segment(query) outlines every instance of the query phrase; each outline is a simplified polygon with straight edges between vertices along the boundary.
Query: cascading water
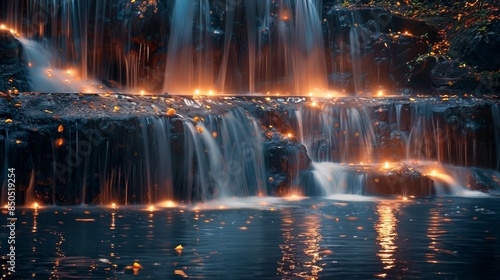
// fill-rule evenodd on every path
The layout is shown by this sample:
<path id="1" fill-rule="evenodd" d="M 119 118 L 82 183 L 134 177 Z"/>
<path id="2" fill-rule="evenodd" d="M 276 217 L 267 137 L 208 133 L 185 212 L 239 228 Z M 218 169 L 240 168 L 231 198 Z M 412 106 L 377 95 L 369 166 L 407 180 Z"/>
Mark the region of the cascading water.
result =
<path id="1" fill-rule="evenodd" d="M 165 91 L 177 94 L 192 94 L 195 89 L 202 89 L 206 91 L 212 90 L 214 86 L 213 44 L 211 40 L 211 34 L 216 30 L 212 30 L 210 22 L 210 9 L 208 0 L 200 0 L 196 1 L 176 1 L 173 9 L 171 33 L 169 37 L 167 62 L 166 67 L 164 87 Z"/>
<path id="2" fill-rule="evenodd" d="M 363 107 L 351 107 L 345 104 L 333 102 L 326 102 L 320 107 L 316 104 L 301 107 L 296 113 L 298 121 L 298 130 L 301 137 L 301 142 L 305 145 L 312 160 L 313 173 L 319 185 L 322 189 L 323 194 L 330 195 L 343 193 L 362 194 L 361 188 L 366 180 L 366 175 L 355 172 L 347 165 L 360 164 L 369 164 L 375 162 L 372 149 L 375 144 L 375 135 L 372 128 L 372 123 L 368 115 Z"/>
<path id="3" fill-rule="evenodd" d="M 124 1 L 58 1 L 44 0 L 8 4 L 9 10 L 16 11 L 8 19 L 8 24 L 34 40 L 20 37 L 34 90 L 42 92 L 96 92 L 108 90 L 88 78 L 96 77 L 101 80 L 115 79 L 132 91 L 151 80 L 141 81 L 140 75 L 146 72 L 152 77 L 153 68 L 164 70 L 160 76 L 161 89 L 169 93 L 184 94 L 217 92 L 252 93 L 322 96 L 328 94 L 328 73 L 352 72 L 353 94 L 365 93 L 367 81 L 363 75 L 366 69 L 362 63 L 363 50 L 371 41 L 372 31 L 365 27 L 357 12 L 331 8 L 350 24 L 334 30 L 325 15 L 322 1 L 305 0 L 253 1 L 171 1 L 159 11 L 157 1 L 139 3 Z M 152 203 L 165 200 L 194 201 L 276 193 L 268 187 L 274 177 L 268 174 L 263 137 L 276 141 L 266 127 L 264 132 L 252 115 L 256 109 L 230 104 L 230 110 L 214 113 L 208 110 L 214 100 L 185 99 L 187 107 L 195 106 L 204 114 L 196 117 L 182 112 L 173 115 L 133 117 L 131 127 L 121 126 L 113 132 L 116 136 L 102 137 L 86 134 L 82 128 L 90 125 L 84 121 L 68 121 L 61 136 L 43 140 L 48 147 L 35 146 L 31 154 L 48 153 L 52 165 L 44 167 L 35 156 L 27 166 L 31 175 L 26 201 L 38 200 L 68 202 L 66 197 L 76 197 L 77 203 Z M 491 168 L 491 161 L 495 161 L 497 171 L 500 167 L 499 104 L 491 104 L 488 110 L 495 127 L 491 129 L 468 120 L 475 110 L 484 110 L 464 101 L 462 105 L 435 105 L 448 99 L 437 100 L 400 98 L 378 102 L 367 99 L 313 99 L 294 107 L 299 142 L 303 144 L 313 162 L 309 171 L 314 179 L 300 177 L 303 170 L 284 170 L 300 161 L 301 152 L 291 151 L 292 157 L 279 158 L 280 171 L 291 176 L 286 182 L 292 193 L 312 189 L 324 195 L 364 194 L 383 178 L 394 178 L 382 183 L 392 191 L 395 184 L 404 185 L 397 177 L 404 168 L 410 179 L 425 177 L 433 180 L 439 194 L 456 193 L 470 186 L 473 176 L 480 188 L 491 189 L 495 177 L 481 168 Z M 45 189 L 36 188 L 35 171 L 38 167 L 59 180 L 43 183 Z M 137 36 L 137 30 L 157 23 L 162 26 L 154 36 Z M 170 14 L 168 19 L 149 22 L 148 13 Z M 100 108 L 120 112 L 118 105 Z M 137 112 L 141 112 L 141 105 L 130 100 Z M 77 191 L 61 190 L 71 183 Z M 341 57 L 335 58 L 334 47 L 339 47 Z M 495 141 L 485 141 L 481 135 L 487 135 Z M 7 155 L 12 147 L 10 143 L 3 152 Z M 43 198 L 33 196 L 43 192 L 48 194 Z M 24 14 L 27 23 L 23 24 L 19 14 Z M 162 103 L 155 114 L 167 105 Z M 325 45 L 332 52 L 326 55 Z M 315 186 L 303 185 L 305 180 Z M 424 180 L 415 185 L 427 185 Z"/>
<path id="4" fill-rule="evenodd" d="M 248 118 L 242 108 L 236 108 L 220 118 L 216 116 L 208 116 L 204 122 L 197 121 L 196 126 L 189 122 L 184 122 L 184 128 L 187 133 L 185 137 L 185 147 L 193 147 L 193 149 L 186 149 L 184 153 L 185 170 L 195 172 L 192 177 L 186 177 L 188 192 L 194 192 L 196 200 L 221 199 L 233 197 L 263 195 L 266 191 L 264 185 L 264 164 L 263 159 L 261 133 L 254 120 Z"/>
<path id="5" fill-rule="evenodd" d="M 373 182 L 366 180 L 373 177 L 378 184 L 381 174 L 385 174 L 388 186 L 392 189 L 395 184 L 403 184 L 403 171 L 411 177 L 415 170 L 431 179 L 437 194 L 464 195 L 470 188 L 486 190 L 497 187 L 495 171 L 476 167 L 494 168 L 489 152 L 498 149 L 498 132 L 496 127 L 489 129 L 466 120 L 475 112 L 483 112 L 482 106 L 472 103 L 464 103 L 460 106 L 440 106 L 427 101 L 410 103 L 399 101 L 377 104 L 366 100 L 359 103 L 353 103 L 344 98 L 341 102 L 327 101 L 320 105 L 315 101 L 295 111 L 301 143 L 305 145 L 312 160 L 312 171 L 316 181 L 311 184 L 317 184 L 323 194 L 364 194 Z M 483 108 L 491 108 L 492 120 L 496 126 L 498 122 L 498 105 L 485 103 Z M 480 135 L 485 135 L 494 132 L 494 143 L 478 139 Z M 482 116 L 488 116 L 485 110 Z"/>
<path id="6" fill-rule="evenodd" d="M 72 92 L 105 92 L 104 87 L 99 85 L 98 81 L 89 80 L 78 77 L 78 73 L 73 69 L 69 69 L 65 70 L 54 67 L 50 62 L 53 61 L 51 53 L 36 41 L 23 38 L 18 38 L 22 45 L 24 50 L 28 66 L 29 80 L 32 90 L 40 92 L 55 92 L 59 93 Z"/>

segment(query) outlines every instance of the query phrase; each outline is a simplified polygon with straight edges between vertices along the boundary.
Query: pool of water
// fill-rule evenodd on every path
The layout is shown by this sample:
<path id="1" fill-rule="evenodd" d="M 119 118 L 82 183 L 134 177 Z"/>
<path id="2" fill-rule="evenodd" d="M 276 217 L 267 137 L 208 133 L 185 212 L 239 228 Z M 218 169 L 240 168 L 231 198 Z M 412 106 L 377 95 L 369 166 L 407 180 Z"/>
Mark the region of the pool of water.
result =
<path id="1" fill-rule="evenodd" d="M 18 209 L 16 232 L 16 279 L 181 279 L 187 278 L 206 279 L 471 279 L 495 279 L 500 273 L 500 197 L 446 197 L 425 199 L 395 200 L 367 199 L 353 197 L 344 200 L 323 198 L 269 199 L 255 198 L 211 203 L 189 207 L 160 208 L 150 209 L 144 206 L 94 207 L 45 207 L 37 209 Z M 2 255 L 6 256 L 8 231 L 5 224 L 0 233 Z M 4 256 L 3 268 L 7 268 Z"/>

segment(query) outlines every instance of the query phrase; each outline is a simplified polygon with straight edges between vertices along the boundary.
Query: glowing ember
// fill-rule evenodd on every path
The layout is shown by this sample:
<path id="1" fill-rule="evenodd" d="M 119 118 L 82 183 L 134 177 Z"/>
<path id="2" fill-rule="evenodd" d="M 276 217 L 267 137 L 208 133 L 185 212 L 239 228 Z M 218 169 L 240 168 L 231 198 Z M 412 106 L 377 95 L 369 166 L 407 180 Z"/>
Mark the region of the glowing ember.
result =
<path id="1" fill-rule="evenodd" d="M 179 275 L 185 278 L 186 278 L 190 277 L 182 270 L 174 270 L 174 274 L 177 275 Z"/>
<path id="2" fill-rule="evenodd" d="M 185 248 L 180 244 L 179 245 L 175 247 L 175 249 L 178 253 L 183 252 L 181 251 Z"/>
<path id="3" fill-rule="evenodd" d="M 215 138 L 216 138 L 218 134 L 216 134 L 218 133 L 214 131 L 213 133 L 212 131 L 212 137 Z"/>
<path id="4" fill-rule="evenodd" d="M 133 264 L 133 269 L 142 269 L 142 267 L 139 263 L 135 262 Z"/>
<path id="5" fill-rule="evenodd" d="M 167 116 L 171 116 L 175 115 L 176 112 L 175 109 L 171 108 L 170 107 L 167 111 Z"/>
<path id="6" fill-rule="evenodd" d="M 177 206 L 178 205 L 174 202 L 169 200 L 167 202 L 166 200 L 163 204 L 162 202 L 162 206 L 169 208 L 172 208 Z"/>
<path id="7" fill-rule="evenodd" d="M 58 132 L 63 132 L 64 130 L 64 129 L 63 125 L 59 125 L 58 128 Z"/>
<path id="8" fill-rule="evenodd" d="M 64 139 L 60 138 L 56 140 L 56 145 L 57 147 L 61 147 L 64 143 Z"/>

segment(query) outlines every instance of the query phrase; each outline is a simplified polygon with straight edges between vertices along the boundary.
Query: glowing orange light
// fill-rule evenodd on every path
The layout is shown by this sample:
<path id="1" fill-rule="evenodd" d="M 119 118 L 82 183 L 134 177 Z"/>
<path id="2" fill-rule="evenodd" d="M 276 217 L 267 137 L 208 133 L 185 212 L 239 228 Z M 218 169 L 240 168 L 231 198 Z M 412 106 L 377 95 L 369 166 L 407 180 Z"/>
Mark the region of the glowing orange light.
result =
<path id="1" fill-rule="evenodd" d="M 60 138 L 58 139 L 57 140 L 56 145 L 57 147 L 61 147 L 64 143 L 64 139 Z"/>
<path id="2" fill-rule="evenodd" d="M 66 74 L 72 74 L 72 70 L 70 69 L 69 68 L 66 72 L 68 73 Z"/>
<path id="3" fill-rule="evenodd" d="M 291 193 L 287 196 L 285 198 L 290 201 L 298 201 L 302 199 L 303 198 L 300 193 L 296 192 L 292 193 Z"/>
<path id="4" fill-rule="evenodd" d="M 315 101 L 314 101 L 310 104 L 315 107 L 317 106 L 317 102 Z"/>
<path id="5" fill-rule="evenodd" d="M 195 92 L 196 95 L 199 95 L 200 94 L 200 90 L 198 89 L 196 89 Z"/>
<path id="6" fill-rule="evenodd" d="M 171 108 L 170 107 L 167 111 L 167 116 L 171 116 L 175 115 L 176 112 L 175 109 Z"/>
<path id="7" fill-rule="evenodd" d="M 431 175 L 436 175 L 437 174 L 436 170 L 432 170 L 431 173 Z"/>
<path id="8" fill-rule="evenodd" d="M 112 203 L 111 206 L 114 210 L 116 207 L 116 203 Z"/>
<path id="9" fill-rule="evenodd" d="M 389 162 L 386 161 L 384 165 L 384 168 L 388 169 L 389 168 L 390 168 Z"/>
<path id="10" fill-rule="evenodd" d="M 309 96 L 313 96 L 313 93 L 311 92 L 309 92 Z"/>
<path id="11" fill-rule="evenodd" d="M 30 67 L 32 67 L 32 63 L 30 61 L 28 64 L 28 67 L 32 68 Z"/>
<path id="12" fill-rule="evenodd" d="M 0 24 L 0 29 L 6 29 L 6 27 L 3 23 L 1 26 Z"/>
<path id="13" fill-rule="evenodd" d="M 135 270 L 142 269 L 142 267 L 139 263 L 135 262 L 134 261 L 133 268 Z"/>
<path id="14" fill-rule="evenodd" d="M 36 201 L 33 205 L 34 208 L 37 209 L 39 208 L 39 205 Z"/>
<path id="15" fill-rule="evenodd" d="M 180 244 L 179 245 L 175 247 L 175 249 L 178 253 L 183 252 L 181 251 L 185 248 Z"/>
<path id="16" fill-rule="evenodd" d="M 378 96 L 383 96 L 383 91 L 381 90 L 378 91 Z"/>
<path id="17" fill-rule="evenodd" d="M 287 136 L 288 138 L 292 138 L 293 134 L 292 133 L 288 133 Z"/>
<path id="18" fill-rule="evenodd" d="M 186 278 L 190 277 L 182 270 L 174 270 L 174 274 L 177 275 L 181 276 L 185 278 Z"/>
<path id="19" fill-rule="evenodd" d="M 407 201 L 409 199 L 406 197 L 407 196 L 403 197 L 403 201 Z"/>
<path id="20" fill-rule="evenodd" d="M 209 95 L 213 95 L 213 91 L 211 89 L 209 92 Z"/>
<path id="21" fill-rule="evenodd" d="M 167 201 L 164 203 L 165 207 L 170 207 L 168 208 L 176 207 L 176 203 L 172 201 L 168 200 L 170 201 Z"/>
<path id="22" fill-rule="evenodd" d="M 145 93 L 144 90 L 141 90 L 140 93 L 142 95 L 146 94 Z"/>
<path id="23" fill-rule="evenodd" d="M 154 211 L 155 209 L 153 205 L 150 205 L 148 208 L 149 211 Z"/>

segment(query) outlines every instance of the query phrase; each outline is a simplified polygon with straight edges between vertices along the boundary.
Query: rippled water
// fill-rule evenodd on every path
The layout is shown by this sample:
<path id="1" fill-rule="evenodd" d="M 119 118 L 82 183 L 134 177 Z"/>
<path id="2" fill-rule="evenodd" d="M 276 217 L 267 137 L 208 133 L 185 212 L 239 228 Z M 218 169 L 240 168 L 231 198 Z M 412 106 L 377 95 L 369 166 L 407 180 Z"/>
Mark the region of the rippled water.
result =
<path id="1" fill-rule="evenodd" d="M 235 209 L 215 203 L 194 207 L 160 208 L 150 211 L 144 207 L 119 207 L 115 209 L 100 207 L 53 207 L 17 210 L 16 246 L 17 262 L 16 279 L 181 279 L 186 278 L 209 279 L 409 279 L 496 279 L 500 272 L 500 198 L 467 198 L 445 197 L 432 199 L 347 201 L 325 199 L 267 200 L 251 199 L 232 202 L 242 208 Z M 4 224 L 1 233 L 2 255 L 6 255 L 7 229 Z M 142 269 L 133 269 L 134 261 L 141 265 Z M 174 249 L 182 244 L 183 250 Z"/>

